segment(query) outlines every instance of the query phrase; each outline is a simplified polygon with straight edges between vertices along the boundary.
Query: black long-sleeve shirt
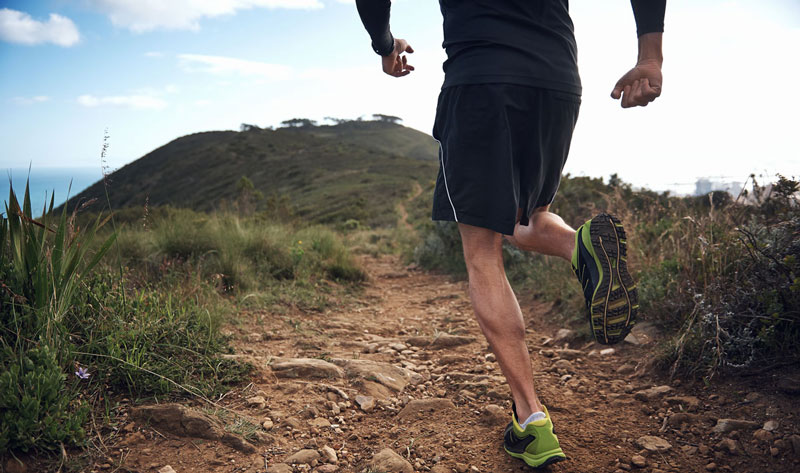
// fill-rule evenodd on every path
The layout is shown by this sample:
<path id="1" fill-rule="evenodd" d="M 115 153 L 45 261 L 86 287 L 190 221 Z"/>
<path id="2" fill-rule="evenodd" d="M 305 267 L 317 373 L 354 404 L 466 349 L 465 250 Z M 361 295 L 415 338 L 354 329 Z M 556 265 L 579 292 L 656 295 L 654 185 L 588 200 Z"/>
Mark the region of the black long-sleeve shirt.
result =
<path id="1" fill-rule="evenodd" d="M 443 66 L 445 73 L 444 87 L 461 84 L 488 83 L 512 83 L 546 88 L 581 94 L 581 86 L 577 63 L 577 50 L 568 0 L 440 0 L 440 7 L 444 20 L 444 46 L 448 57 Z M 356 0 L 360 17 L 372 40 L 372 46 L 376 53 L 386 56 L 393 51 L 394 41 L 389 26 L 391 0 Z M 663 31 L 666 0 L 631 0 L 638 35 Z"/>

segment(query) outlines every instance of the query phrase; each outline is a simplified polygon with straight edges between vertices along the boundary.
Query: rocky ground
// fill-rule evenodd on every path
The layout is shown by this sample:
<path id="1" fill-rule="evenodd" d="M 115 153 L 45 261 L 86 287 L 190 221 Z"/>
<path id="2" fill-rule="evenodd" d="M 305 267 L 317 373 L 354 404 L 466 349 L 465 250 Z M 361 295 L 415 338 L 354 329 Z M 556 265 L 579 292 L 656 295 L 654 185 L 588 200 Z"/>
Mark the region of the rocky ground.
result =
<path id="1" fill-rule="evenodd" d="M 124 414 L 129 419 L 91 471 L 148 472 L 279 472 L 503 472 L 528 470 L 524 464 L 507 456 L 501 448 L 502 431 L 509 420 L 510 396 L 500 371 L 473 318 L 464 283 L 404 267 L 395 257 L 364 257 L 371 282 L 357 301 L 323 313 L 245 313 L 229 329 L 239 357 L 257 366 L 251 383 L 224 396 L 213 405 L 198 401 L 131 408 Z M 522 297 L 538 391 L 550 412 L 568 460 L 548 468 L 554 472 L 685 472 L 689 471 L 800 472 L 800 384 L 794 370 L 710 384 L 666 383 L 647 363 L 659 336 L 643 322 L 629 341 L 611 348 L 575 340 L 573 332 L 547 324 L 547 307 Z"/>

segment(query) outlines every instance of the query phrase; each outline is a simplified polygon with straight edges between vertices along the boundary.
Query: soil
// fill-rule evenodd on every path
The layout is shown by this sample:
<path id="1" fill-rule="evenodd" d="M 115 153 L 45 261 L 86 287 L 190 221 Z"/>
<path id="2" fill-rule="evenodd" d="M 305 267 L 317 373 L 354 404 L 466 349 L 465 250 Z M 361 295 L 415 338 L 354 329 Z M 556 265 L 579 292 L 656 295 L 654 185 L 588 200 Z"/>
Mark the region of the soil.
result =
<path id="1" fill-rule="evenodd" d="M 191 472 L 370 471 L 373 456 L 387 447 L 402 456 L 395 471 L 474 472 L 509 472 L 529 470 L 523 463 L 508 456 L 502 449 L 502 434 L 510 414 L 510 395 L 499 369 L 473 317 L 465 283 L 405 266 L 394 256 L 362 256 L 370 280 L 364 291 L 329 311 L 308 313 L 292 310 L 282 314 L 257 311 L 240 313 L 236 324 L 228 327 L 239 358 L 257 365 L 250 383 L 216 400 L 217 407 L 196 400 L 182 403 L 198 411 L 219 411 L 228 431 L 243 433 L 249 441 L 244 447 L 207 436 L 186 437 L 189 428 L 159 428 L 157 422 L 124 421 L 119 435 L 107 448 L 107 458 L 98 460 L 90 471 L 156 472 L 168 465 L 178 473 Z M 527 338 L 540 397 L 548 407 L 568 460 L 549 467 L 552 472 L 676 472 L 699 471 L 779 472 L 800 471 L 800 429 L 798 397 L 791 395 L 793 374 L 786 371 L 714 383 L 668 382 L 648 364 L 659 342 L 657 334 L 643 323 L 636 333 L 638 344 L 624 342 L 613 347 L 613 353 L 601 352 L 606 347 L 565 338 L 553 340 L 559 328 L 549 322 L 550 308 L 523 295 L 520 299 L 527 322 Z M 311 450 L 307 465 L 285 466 L 284 461 L 300 449 L 321 450 L 328 445 L 336 454 L 336 465 L 328 465 Z M 641 447 L 644 436 L 658 437 L 670 445 L 665 451 L 649 451 Z M 751 422 L 722 424 L 731 431 L 714 433 L 719 419 L 739 419 Z M 388 364 L 368 364 L 360 371 L 352 368 L 367 359 Z M 314 358 L 292 368 L 291 359 Z M 441 399 L 421 405 L 416 399 Z"/>

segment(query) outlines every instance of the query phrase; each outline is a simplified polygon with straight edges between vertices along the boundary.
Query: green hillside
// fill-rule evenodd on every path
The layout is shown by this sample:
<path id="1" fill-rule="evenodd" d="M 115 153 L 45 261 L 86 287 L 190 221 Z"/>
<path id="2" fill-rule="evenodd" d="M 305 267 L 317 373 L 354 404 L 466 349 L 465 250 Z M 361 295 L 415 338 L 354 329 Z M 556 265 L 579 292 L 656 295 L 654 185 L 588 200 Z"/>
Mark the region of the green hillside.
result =
<path id="1" fill-rule="evenodd" d="M 295 128 L 255 129 L 240 132 L 224 131 L 198 133 L 178 138 L 118 170 L 108 176 L 110 201 L 114 209 L 151 207 L 167 205 L 209 211 L 234 202 L 238 194 L 237 182 L 245 175 L 265 198 L 259 205 L 263 207 L 270 198 L 286 196 L 295 215 L 305 220 L 323 223 L 341 222 L 352 218 L 370 225 L 384 225 L 395 221 L 394 208 L 397 199 L 408 195 L 415 181 L 425 185 L 435 178 L 437 163 L 437 145 L 429 135 L 397 124 L 374 121 L 352 121 L 333 126 L 308 126 Z M 94 198 L 106 203 L 103 183 L 99 181 L 69 201 L 70 206 Z"/>

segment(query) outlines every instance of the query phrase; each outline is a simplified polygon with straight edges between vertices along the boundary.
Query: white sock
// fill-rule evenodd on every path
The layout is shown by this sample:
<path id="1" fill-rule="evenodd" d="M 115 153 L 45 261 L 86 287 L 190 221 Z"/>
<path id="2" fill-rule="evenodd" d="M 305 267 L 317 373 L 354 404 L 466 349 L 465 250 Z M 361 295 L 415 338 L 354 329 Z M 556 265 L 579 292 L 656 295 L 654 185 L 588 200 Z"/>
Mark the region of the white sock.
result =
<path id="1" fill-rule="evenodd" d="M 520 427 L 524 430 L 528 424 L 535 421 L 542 420 L 546 419 L 546 415 L 543 411 L 539 411 L 531 414 L 524 422 L 520 424 Z"/>

